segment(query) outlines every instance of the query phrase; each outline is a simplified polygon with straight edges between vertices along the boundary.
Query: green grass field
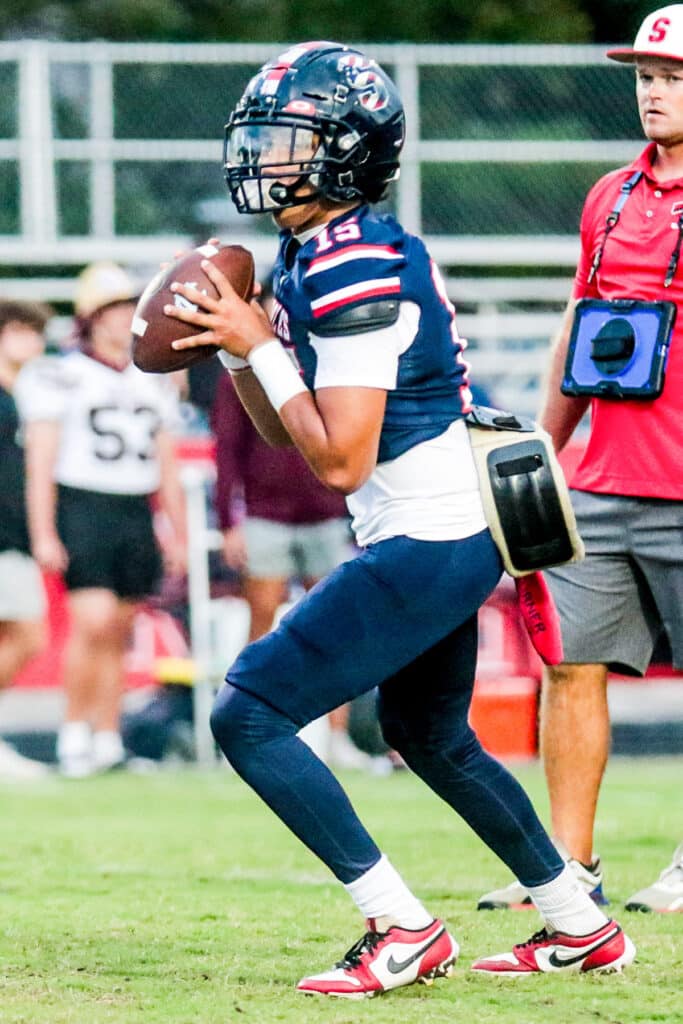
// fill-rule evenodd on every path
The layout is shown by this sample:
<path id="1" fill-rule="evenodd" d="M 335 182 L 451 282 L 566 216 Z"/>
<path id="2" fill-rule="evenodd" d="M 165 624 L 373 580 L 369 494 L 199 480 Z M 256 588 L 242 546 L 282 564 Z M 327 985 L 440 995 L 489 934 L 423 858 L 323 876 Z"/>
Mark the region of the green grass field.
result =
<path id="1" fill-rule="evenodd" d="M 434 1024 L 459 1021 L 486 1024 L 530 1024 L 534 1022 L 621 1024 L 683 1021 L 683 915 L 626 915 L 619 904 L 635 890 L 655 878 L 682 837 L 682 760 L 613 760 L 603 790 L 598 845 L 606 868 L 606 890 L 638 948 L 638 961 L 624 976 L 536 976 L 511 982 L 472 975 L 467 969 L 476 956 L 500 951 L 529 936 L 539 925 L 535 912 L 479 913 L 473 908 L 480 892 L 508 880 L 505 869 L 456 817 L 407 773 L 377 779 L 348 775 L 344 779 L 362 817 L 389 856 L 434 913 L 445 917 L 460 942 L 462 954 L 453 977 L 428 988 L 418 985 L 375 999 L 358 1002 L 320 1000 L 295 994 L 294 985 L 301 974 L 329 967 L 362 933 L 362 921 L 344 892 L 234 775 L 223 769 L 209 775 L 190 771 L 141 775 L 123 774 L 73 784 L 55 779 L 39 785 L 0 788 L 3 837 L 0 847 L 0 1021 L 4 1024 L 201 1024 L 298 1022 Z M 539 766 L 515 768 L 547 821 L 547 803 Z"/>

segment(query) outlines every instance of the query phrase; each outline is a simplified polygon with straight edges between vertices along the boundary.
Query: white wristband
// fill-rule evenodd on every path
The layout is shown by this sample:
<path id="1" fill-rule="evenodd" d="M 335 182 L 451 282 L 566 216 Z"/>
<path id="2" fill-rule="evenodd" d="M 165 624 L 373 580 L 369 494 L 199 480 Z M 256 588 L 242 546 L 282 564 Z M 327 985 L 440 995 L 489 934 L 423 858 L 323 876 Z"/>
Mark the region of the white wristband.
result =
<path id="1" fill-rule="evenodd" d="M 273 340 L 255 347 L 249 354 L 247 361 L 277 413 L 289 399 L 308 390 L 292 360 L 279 341 Z"/>
<path id="2" fill-rule="evenodd" d="M 219 359 L 225 368 L 231 372 L 238 372 L 249 368 L 249 364 L 246 359 L 232 354 L 222 349 L 217 353 Z"/>

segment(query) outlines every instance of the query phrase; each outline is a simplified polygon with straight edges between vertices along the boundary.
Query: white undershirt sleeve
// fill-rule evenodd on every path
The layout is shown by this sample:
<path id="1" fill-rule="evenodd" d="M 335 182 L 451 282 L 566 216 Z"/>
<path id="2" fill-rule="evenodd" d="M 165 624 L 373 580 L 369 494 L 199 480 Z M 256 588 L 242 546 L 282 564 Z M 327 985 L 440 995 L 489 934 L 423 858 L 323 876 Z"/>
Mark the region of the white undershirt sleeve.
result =
<path id="1" fill-rule="evenodd" d="M 321 337 L 311 334 L 309 339 L 317 357 L 317 363 L 314 382 L 314 391 L 322 388 L 344 386 L 377 388 L 389 391 L 396 388 L 399 356 L 409 348 L 419 329 L 420 307 L 415 302 L 401 302 L 398 320 L 390 326 L 361 334 Z"/>

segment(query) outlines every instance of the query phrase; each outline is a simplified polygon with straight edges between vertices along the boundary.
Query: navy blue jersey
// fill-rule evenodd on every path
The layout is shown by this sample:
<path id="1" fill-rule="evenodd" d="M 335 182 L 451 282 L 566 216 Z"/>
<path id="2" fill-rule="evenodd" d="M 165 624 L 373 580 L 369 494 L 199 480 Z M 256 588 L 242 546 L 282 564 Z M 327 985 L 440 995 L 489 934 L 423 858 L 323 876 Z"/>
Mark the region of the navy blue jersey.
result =
<path id="1" fill-rule="evenodd" d="M 418 444 L 441 435 L 453 421 L 462 417 L 470 402 L 461 344 L 454 323 L 454 310 L 447 297 L 441 278 L 422 241 L 404 231 L 393 217 L 375 214 L 369 206 L 361 206 L 333 220 L 302 245 L 291 262 L 291 232 L 283 231 L 274 272 L 275 312 L 273 318 L 274 328 L 282 343 L 293 350 L 307 386 L 314 390 L 317 359 L 310 337 L 322 333 L 344 335 L 345 329 L 335 330 L 335 317 L 357 307 L 386 300 L 414 303 L 419 309 L 419 320 L 414 339 L 399 358 L 396 388 L 389 391 L 380 441 L 378 463 L 391 460 Z"/>

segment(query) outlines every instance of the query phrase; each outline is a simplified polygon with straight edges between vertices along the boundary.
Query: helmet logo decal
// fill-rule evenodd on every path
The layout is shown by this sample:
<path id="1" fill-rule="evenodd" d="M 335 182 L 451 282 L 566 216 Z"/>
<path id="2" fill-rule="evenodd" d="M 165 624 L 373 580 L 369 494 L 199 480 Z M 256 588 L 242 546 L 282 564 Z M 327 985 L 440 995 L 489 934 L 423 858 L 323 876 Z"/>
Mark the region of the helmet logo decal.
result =
<path id="1" fill-rule="evenodd" d="M 375 70 L 376 66 L 375 62 L 360 54 L 349 54 L 339 59 L 338 70 L 343 73 L 348 87 L 360 93 L 359 102 L 366 110 L 377 111 L 383 109 L 387 104 L 389 99 L 387 87 L 382 78 Z"/>
<path id="2" fill-rule="evenodd" d="M 388 91 L 383 81 L 372 71 L 363 71 L 356 76 L 352 84 L 353 88 L 360 92 L 359 100 L 362 106 L 369 110 L 377 111 L 382 109 L 388 104 Z"/>
<path id="3" fill-rule="evenodd" d="M 376 65 L 375 62 L 364 55 L 359 53 L 351 53 L 343 56 L 338 60 L 337 67 L 338 71 L 342 72 L 346 69 L 367 70 Z"/>

